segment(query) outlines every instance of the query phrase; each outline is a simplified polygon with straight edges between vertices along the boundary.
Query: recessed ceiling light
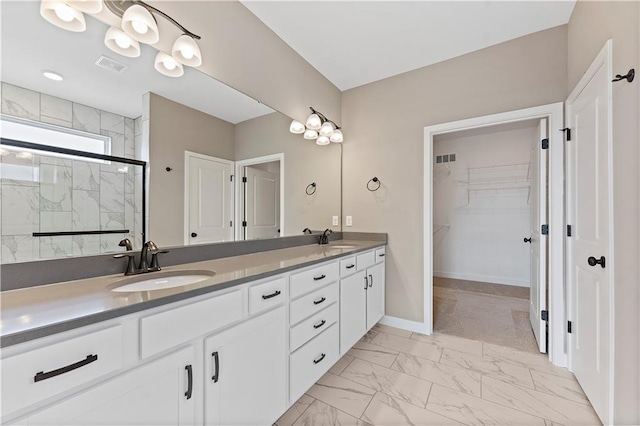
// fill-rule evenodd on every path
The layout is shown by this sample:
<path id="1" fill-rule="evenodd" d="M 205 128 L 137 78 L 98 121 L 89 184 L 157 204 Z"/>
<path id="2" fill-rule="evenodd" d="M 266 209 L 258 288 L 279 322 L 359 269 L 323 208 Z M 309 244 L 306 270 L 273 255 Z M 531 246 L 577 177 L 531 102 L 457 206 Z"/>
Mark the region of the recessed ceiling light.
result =
<path id="1" fill-rule="evenodd" d="M 45 77 L 55 81 L 62 81 L 63 79 L 63 77 L 61 75 L 51 71 L 44 71 L 43 74 Z"/>

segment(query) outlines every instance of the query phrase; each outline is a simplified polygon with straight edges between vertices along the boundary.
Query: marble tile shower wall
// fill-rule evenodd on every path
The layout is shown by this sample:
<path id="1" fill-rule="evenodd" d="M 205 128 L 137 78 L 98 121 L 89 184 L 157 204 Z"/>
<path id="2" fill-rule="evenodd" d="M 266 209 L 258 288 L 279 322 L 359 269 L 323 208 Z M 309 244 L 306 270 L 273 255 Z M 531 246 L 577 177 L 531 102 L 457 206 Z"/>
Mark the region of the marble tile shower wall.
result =
<path id="1" fill-rule="evenodd" d="M 106 164 L 82 160 L 24 153 L 17 151 L 7 151 L 0 157 L 1 183 L 1 249 L 0 262 L 5 263 L 123 251 L 117 244 L 125 236 L 131 239 L 137 248 L 141 246 L 142 188 L 141 167 L 117 163 Z M 15 86 L 3 82 L 0 93 L 2 114 L 38 121 L 111 137 L 111 155 L 129 158 L 136 157 L 136 142 L 141 143 L 141 121 Z M 130 229 L 129 235 L 117 234 L 42 237 L 33 237 L 32 232 L 105 230 Z"/>

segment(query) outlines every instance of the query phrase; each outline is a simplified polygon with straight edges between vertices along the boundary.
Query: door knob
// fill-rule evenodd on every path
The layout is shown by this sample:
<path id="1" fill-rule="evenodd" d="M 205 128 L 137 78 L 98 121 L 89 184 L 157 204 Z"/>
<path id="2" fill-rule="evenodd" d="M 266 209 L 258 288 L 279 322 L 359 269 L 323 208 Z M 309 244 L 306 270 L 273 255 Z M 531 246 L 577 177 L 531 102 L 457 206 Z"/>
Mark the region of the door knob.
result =
<path id="1" fill-rule="evenodd" d="M 194 232 L 192 232 L 191 235 L 192 239 L 193 238 L 197 237 L 198 234 Z"/>
<path id="2" fill-rule="evenodd" d="M 600 259 L 596 259 L 596 258 L 592 256 L 588 258 L 588 263 L 590 266 L 594 266 L 598 264 L 600 264 L 602 268 L 605 268 L 605 257 L 603 256 L 600 257 Z"/>
<path id="3" fill-rule="evenodd" d="M 531 238 L 524 238 L 524 243 L 531 243 Z"/>

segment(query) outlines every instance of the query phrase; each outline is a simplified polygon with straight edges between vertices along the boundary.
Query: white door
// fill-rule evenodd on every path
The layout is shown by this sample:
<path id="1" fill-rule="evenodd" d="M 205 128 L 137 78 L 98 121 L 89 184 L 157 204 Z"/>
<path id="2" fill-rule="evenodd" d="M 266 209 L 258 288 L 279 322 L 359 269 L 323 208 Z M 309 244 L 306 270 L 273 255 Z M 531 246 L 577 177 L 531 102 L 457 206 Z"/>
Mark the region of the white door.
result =
<path id="1" fill-rule="evenodd" d="M 186 152 L 187 174 L 186 179 L 188 187 L 185 199 L 186 208 L 185 244 L 197 244 L 226 241 L 233 241 L 233 183 L 231 179 L 233 172 L 233 162 L 225 160 L 193 153 Z"/>
<path id="2" fill-rule="evenodd" d="M 547 267 L 546 263 L 548 239 L 548 235 L 542 235 L 542 226 L 548 224 L 547 211 L 547 157 L 548 149 L 542 149 L 542 140 L 547 139 L 547 119 L 541 119 L 538 128 L 539 139 L 535 140 L 532 145 L 531 154 L 530 205 L 530 272 L 530 320 L 540 352 L 547 352 L 547 321 L 542 319 L 542 311 L 547 309 L 546 297 L 547 281 Z"/>
<path id="3" fill-rule="evenodd" d="M 366 315 L 367 325 L 367 330 L 371 329 L 384 315 L 385 309 L 385 263 L 383 262 L 375 265 L 367 269 L 367 274 L 368 288 L 366 297 L 367 299 L 367 311 Z"/>
<path id="4" fill-rule="evenodd" d="M 571 227 L 571 237 L 567 238 L 569 297 L 570 310 L 568 318 L 572 323 L 572 332 L 569 336 L 569 355 L 571 368 L 594 408 L 604 423 L 611 423 L 609 401 L 612 373 L 610 369 L 612 321 L 610 312 L 612 261 L 610 254 L 611 216 L 611 157 L 611 57 L 609 41 L 594 62 L 566 102 L 568 126 L 571 130 L 571 140 L 567 142 L 567 168 L 568 223 Z"/>
<path id="5" fill-rule="evenodd" d="M 188 347 L 177 352 L 146 364 L 91 388 L 35 414 L 28 419 L 28 425 L 86 426 L 95 425 L 195 425 L 197 400 L 202 400 L 201 387 L 195 384 L 202 382 L 194 375 L 203 373 L 194 366 L 194 347 Z"/>
<path id="6" fill-rule="evenodd" d="M 246 223 L 245 232 L 245 239 L 270 238 L 278 237 L 280 232 L 280 187 L 279 174 L 270 172 L 249 166 L 245 168 L 246 183 L 245 184 L 245 219 Z"/>

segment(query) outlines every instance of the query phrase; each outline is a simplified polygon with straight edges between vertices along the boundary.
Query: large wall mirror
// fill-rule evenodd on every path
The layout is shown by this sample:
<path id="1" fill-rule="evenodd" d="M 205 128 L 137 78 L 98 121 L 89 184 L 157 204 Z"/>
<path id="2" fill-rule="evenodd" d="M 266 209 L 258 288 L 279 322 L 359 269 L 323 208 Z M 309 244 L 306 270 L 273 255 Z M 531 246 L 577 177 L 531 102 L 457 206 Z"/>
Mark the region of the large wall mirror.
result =
<path id="1" fill-rule="evenodd" d="M 127 236 L 139 249 L 144 231 L 160 247 L 301 235 L 306 227 L 314 231 L 341 229 L 333 220 L 341 215 L 341 145 L 319 146 L 287 131 L 292 119 L 188 66 L 181 78 L 169 78 L 154 70 L 155 48 L 143 44 L 138 58 L 122 57 L 108 49 L 103 42 L 108 25 L 87 15 L 85 32 L 73 33 L 54 26 L 39 16 L 40 1 L 4 2 L 2 6 L 2 91 L 2 130 L 10 127 L 39 129 L 38 143 L 49 144 L 49 134 L 62 133 L 62 139 L 84 138 L 110 156 L 147 161 L 146 186 L 142 179 L 142 167 L 115 161 L 99 161 L 22 149 L 3 144 L 0 148 L 2 263 L 98 254 L 125 250 L 117 243 Z M 55 72 L 64 79 L 56 81 L 43 77 L 45 71 Z"/>

